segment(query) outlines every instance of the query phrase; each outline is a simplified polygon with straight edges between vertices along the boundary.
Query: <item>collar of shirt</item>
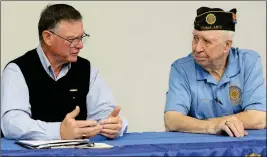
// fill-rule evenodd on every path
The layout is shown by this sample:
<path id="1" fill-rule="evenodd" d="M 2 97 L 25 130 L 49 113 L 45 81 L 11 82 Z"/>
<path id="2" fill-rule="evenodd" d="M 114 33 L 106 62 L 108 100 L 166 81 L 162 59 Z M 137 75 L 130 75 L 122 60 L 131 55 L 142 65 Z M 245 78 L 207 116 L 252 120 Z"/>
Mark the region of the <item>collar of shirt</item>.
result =
<path id="1" fill-rule="evenodd" d="M 55 80 L 57 80 L 61 78 L 66 75 L 69 70 L 71 67 L 71 63 L 68 63 L 63 65 L 61 70 L 58 76 L 59 77 L 55 77 L 55 75 L 50 63 L 45 54 L 41 46 L 42 45 L 39 45 L 36 50 L 37 50 L 38 55 L 40 59 L 42 65 L 49 76 Z"/>
<path id="2" fill-rule="evenodd" d="M 229 53 L 228 60 L 228 61 L 225 72 L 226 72 L 226 77 L 228 77 L 229 78 L 234 76 L 239 73 L 240 70 L 238 58 L 238 49 L 232 48 L 231 48 Z M 198 64 L 196 62 L 197 80 L 202 80 L 209 79 L 210 74 L 202 67 Z M 213 82 L 212 80 L 211 82 Z"/>
<path id="3" fill-rule="evenodd" d="M 226 69 L 227 78 L 228 77 L 232 77 L 239 73 L 240 71 L 239 57 L 238 52 L 238 48 L 231 48 L 230 51 L 228 59 L 228 63 Z"/>

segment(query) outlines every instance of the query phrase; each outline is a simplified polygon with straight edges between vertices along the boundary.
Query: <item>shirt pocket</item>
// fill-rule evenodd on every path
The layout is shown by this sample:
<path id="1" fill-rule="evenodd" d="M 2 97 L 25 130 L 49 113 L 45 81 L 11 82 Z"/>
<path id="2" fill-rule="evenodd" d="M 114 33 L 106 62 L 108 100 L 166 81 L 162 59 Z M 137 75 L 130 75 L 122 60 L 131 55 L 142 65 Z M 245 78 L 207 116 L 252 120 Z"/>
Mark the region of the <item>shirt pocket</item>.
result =
<path id="1" fill-rule="evenodd" d="M 215 114 L 213 113 L 216 113 L 214 106 L 214 100 L 210 97 L 200 97 L 199 99 L 198 97 L 197 108 L 196 106 L 196 111 L 195 111 L 198 118 L 201 119 L 206 119 L 215 117 Z"/>

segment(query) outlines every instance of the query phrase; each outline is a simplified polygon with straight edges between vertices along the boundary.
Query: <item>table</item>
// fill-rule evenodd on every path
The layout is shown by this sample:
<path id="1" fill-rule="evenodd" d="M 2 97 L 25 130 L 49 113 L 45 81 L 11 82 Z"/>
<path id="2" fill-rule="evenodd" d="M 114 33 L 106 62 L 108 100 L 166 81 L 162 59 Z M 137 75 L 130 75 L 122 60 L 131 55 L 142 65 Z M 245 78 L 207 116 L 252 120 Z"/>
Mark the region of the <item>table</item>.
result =
<path id="1" fill-rule="evenodd" d="M 1 156 L 250 156 L 257 155 L 266 156 L 266 129 L 263 130 L 247 130 L 249 134 L 248 136 L 240 138 L 218 135 L 197 134 L 176 132 L 144 132 L 126 133 L 125 135 L 114 140 L 110 140 L 102 136 L 98 135 L 90 139 L 96 142 L 102 142 L 116 146 L 109 149 L 49 149 L 35 150 L 27 149 L 15 144 L 13 140 L 1 139 Z"/>

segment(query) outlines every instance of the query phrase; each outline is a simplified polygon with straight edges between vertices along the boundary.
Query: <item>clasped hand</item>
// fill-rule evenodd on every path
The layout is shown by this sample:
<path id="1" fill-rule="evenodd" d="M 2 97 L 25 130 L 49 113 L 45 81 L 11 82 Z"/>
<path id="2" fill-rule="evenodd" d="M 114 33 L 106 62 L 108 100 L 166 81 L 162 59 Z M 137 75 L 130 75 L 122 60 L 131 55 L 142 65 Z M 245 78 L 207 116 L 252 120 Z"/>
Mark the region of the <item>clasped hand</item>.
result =
<path id="1" fill-rule="evenodd" d="M 247 136 L 248 134 L 244 129 L 243 124 L 239 119 L 234 116 L 230 116 L 228 117 L 227 117 L 223 120 L 219 122 L 215 125 L 215 133 L 220 134 L 222 134 L 224 132 L 228 134 L 229 136 L 234 137 L 240 137 Z"/>

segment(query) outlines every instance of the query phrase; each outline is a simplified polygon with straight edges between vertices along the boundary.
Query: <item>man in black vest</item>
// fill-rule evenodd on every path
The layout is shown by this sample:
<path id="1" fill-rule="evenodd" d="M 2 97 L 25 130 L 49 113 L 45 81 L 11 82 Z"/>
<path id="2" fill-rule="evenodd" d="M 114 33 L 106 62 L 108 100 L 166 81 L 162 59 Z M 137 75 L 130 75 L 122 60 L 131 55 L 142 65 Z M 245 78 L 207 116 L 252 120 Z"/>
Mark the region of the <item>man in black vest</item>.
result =
<path id="1" fill-rule="evenodd" d="M 1 128 L 5 137 L 11 139 L 70 139 L 89 138 L 101 134 L 109 138 L 114 138 L 122 135 L 127 129 L 127 121 L 119 116 L 120 107 L 115 107 L 111 93 L 108 88 L 100 77 L 97 70 L 93 68 L 88 60 L 78 56 L 79 51 L 83 48 L 84 39 L 90 36 L 84 32 L 81 13 L 71 6 L 64 4 L 56 4 L 48 6 L 42 11 L 38 26 L 40 45 L 35 49 L 30 50 L 23 55 L 8 63 L 4 70 L 2 78 L 1 113 Z"/>

